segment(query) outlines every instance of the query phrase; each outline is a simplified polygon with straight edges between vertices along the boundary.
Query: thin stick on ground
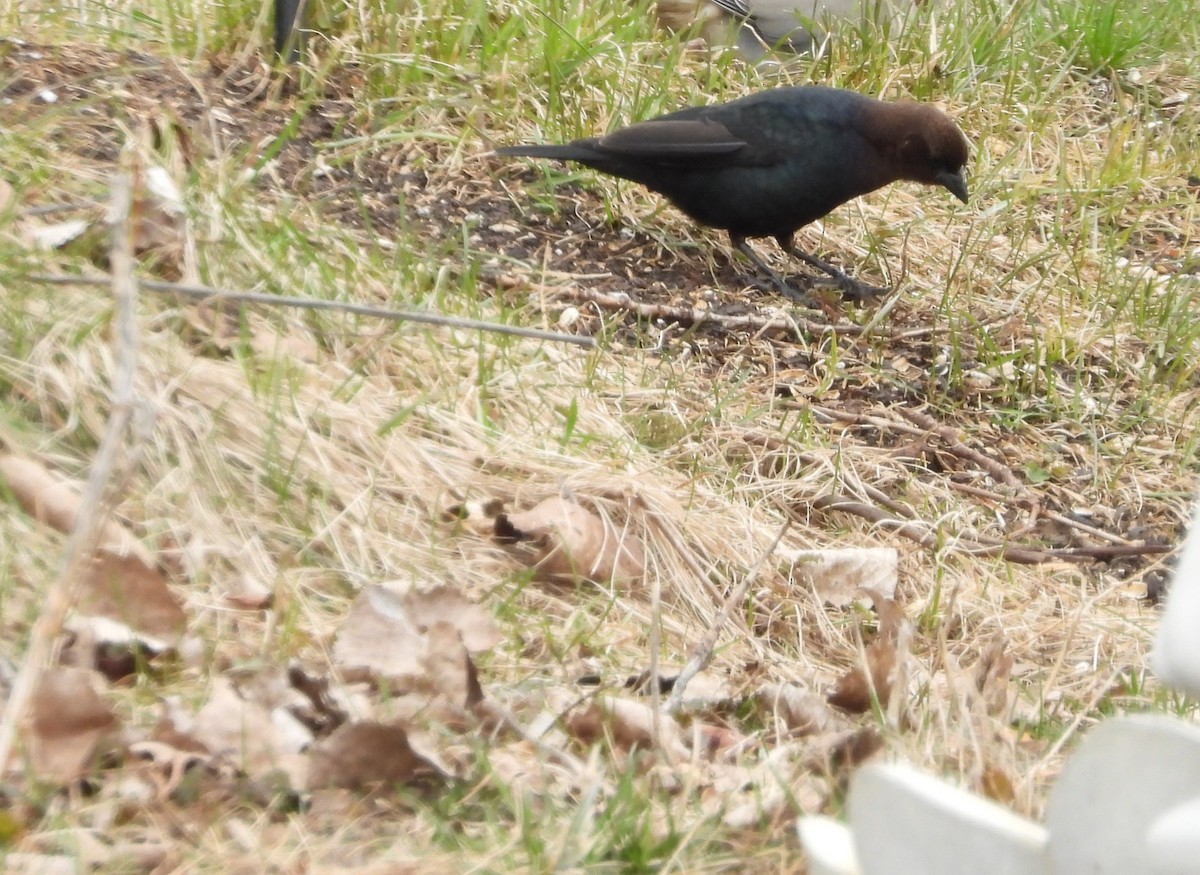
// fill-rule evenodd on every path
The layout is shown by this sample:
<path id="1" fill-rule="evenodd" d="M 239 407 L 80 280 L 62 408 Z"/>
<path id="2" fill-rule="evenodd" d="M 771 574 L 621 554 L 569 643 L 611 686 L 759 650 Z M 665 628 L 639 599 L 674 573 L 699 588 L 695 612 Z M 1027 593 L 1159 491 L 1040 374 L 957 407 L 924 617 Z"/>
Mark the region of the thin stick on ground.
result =
<path id="1" fill-rule="evenodd" d="M 5 770 L 10 759 L 17 728 L 25 714 L 76 595 L 77 584 L 96 553 L 106 518 L 117 497 L 112 484 L 135 410 L 135 382 L 138 348 L 136 317 L 137 282 L 133 275 L 133 250 L 129 217 L 132 199 L 130 174 L 118 173 L 112 185 L 112 240 L 110 258 L 113 273 L 109 279 L 115 302 L 115 366 L 110 413 L 55 580 L 50 585 L 43 609 L 32 629 L 28 646 L 0 722 L 0 772 Z"/>
<path id="2" fill-rule="evenodd" d="M 333 311 L 396 321 L 407 321 L 446 327 L 489 332 L 553 342 L 570 344 L 591 348 L 597 348 L 596 338 L 478 320 L 452 317 L 437 314 L 395 310 L 353 303 L 240 291 L 144 279 L 139 281 L 140 287 L 151 291 L 174 294 L 206 302 L 228 301 L 313 310 Z M 61 285 L 102 285 L 108 282 L 107 278 L 63 275 L 29 275 L 24 279 L 42 284 Z"/>
<path id="3" fill-rule="evenodd" d="M 764 564 L 775 551 L 790 527 L 792 520 L 785 520 L 771 543 L 746 573 L 741 581 L 728 596 L 705 636 L 693 651 L 689 660 L 676 679 L 665 709 L 668 714 L 674 714 L 681 708 L 685 689 L 690 680 L 709 664 L 722 629 L 731 616 L 736 607 L 742 603 L 751 584 L 756 581 Z"/>
<path id="4" fill-rule="evenodd" d="M 1133 544 L 1129 543 L 1060 548 L 1043 548 L 1029 545 L 1013 544 L 988 537 L 959 534 L 953 538 L 958 550 L 980 556 L 998 555 L 1008 561 L 1020 564 L 1039 564 L 1056 561 L 1073 562 L 1107 561 L 1117 557 L 1165 554 L 1174 551 L 1174 546 L 1166 544 Z M 810 504 L 817 509 L 844 512 L 864 519 L 874 525 L 885 527 L 899 535 L 930 549 L 937 548 L 939 541 L 932 524 L 916 522 L 912 519 L 894 517 L 878 507 L 842 494 L 832 493 L 815 498 Z"/>

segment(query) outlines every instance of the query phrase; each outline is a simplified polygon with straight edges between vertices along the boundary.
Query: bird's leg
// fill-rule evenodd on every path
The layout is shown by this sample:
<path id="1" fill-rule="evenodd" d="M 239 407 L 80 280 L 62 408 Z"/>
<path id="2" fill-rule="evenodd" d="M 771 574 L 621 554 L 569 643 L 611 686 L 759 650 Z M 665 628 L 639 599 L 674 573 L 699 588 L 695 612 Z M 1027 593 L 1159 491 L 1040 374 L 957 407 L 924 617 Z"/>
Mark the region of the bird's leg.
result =
<path id="1" fill-rule="evenodd" d="M 835 267 L 805 252 L 794 244 L 793 239 L 789 236 L 777 238 L 779 245 L 793 256 L 827 274 L 833 278 L 842 293 L 843 299 L 852 301 L 865 302 L 886 294 L 891 290 L 857 281 Z"/>
<path id="2" fill-rule="evenodd" d="M 813 306 L 810 298 L 793 288 L 758 255 L 744 238 L 735 236 L 731 234 L 730 239 L 735 248 L 749 259 L 759 271 L 769 277 L 771 283 L 778 292 L 791 300 L 809 307 Z"/>

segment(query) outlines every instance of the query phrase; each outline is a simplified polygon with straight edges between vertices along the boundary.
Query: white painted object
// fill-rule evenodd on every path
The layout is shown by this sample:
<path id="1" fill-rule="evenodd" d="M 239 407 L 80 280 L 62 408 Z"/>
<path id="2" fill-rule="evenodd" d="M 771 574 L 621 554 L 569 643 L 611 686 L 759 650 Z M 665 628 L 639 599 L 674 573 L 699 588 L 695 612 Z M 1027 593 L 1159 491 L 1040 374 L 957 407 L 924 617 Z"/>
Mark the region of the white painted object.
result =
<path id="1" fill-rule="evenodd" d="M 824 818 L 803 817 L 797 826 L 812 875 L 1151 875 L 1200 875 L 1200 724 L 1161 715 L 1141 715 L 1110 720 L 1093 729 L 1068 761 L 1049 798 L 1044 828 L 977 796 L 902 765 L 869 765 L 860 770 L 850 785 L 848 828 Z M 1153 667 L 1163 681 L 1192 696 L 1200 696 L 1200 508 L 1199 504 L 1170 591 L 1153 656 Z"/>
<path id="2" fill-rule="evenodd" d="M 1151 871 L 1156 875 L 1195 875 L 1200 862 L 1200 795 L 1171 810 L 1158 819 L 1151 827 L 1147 835 L 1147 846 Z"/>
<path id="3" fill-rule="evenodd" d="M 1200 503 L 1198 503 L 1170 588 L 1151 660 L 1153 670 L 1164 683 L 1193 697 L 1200 697 Z M 1200 872 L 1200 863 L 1195 871 Z"/>
<path id="4" fill-rule="evenodd" d="M 800 839 L 805 849 L 808 875 L 862 875 L 858 864 L 850 829 L 831 818 L 819 816 L 801 818 L 798 825 Z"/>
<path id="5" fill-rule="evenodd" d="M 1047 836 L 1043 828 L 986 799 L 946 783 L 906 765 L 867 765 L 859 770 L 852 781 L 849 800 L 849 818 L 859 863 L 865 875 L 929 875 L 970 872 L 974 875 L 1022 875 L 1045 872 Z"/>
<path id="6" fill-rule="evenodd" d="M 1147 850 L 1147 834 L 1156 821 L 1174 807 L 1200 796 L 1200 727 L 1161 715 L 1141 715 L 1107 721 L 1095 727 L 1067 763 L 1049 798 L 1045 823 L 1051 834 L 1051 855 L 1056 875 L 1151 875 L 1154 871 Z M 1190 875 L 1200 874 L 1200 856 L 1195 857 Z"/>

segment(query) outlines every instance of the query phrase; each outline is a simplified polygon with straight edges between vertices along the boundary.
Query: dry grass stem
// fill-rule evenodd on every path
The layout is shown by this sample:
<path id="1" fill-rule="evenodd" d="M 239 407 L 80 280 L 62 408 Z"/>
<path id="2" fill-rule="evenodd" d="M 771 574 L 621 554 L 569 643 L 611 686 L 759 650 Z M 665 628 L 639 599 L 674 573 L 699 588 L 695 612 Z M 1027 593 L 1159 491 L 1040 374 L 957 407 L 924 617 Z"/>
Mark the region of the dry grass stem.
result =
<path id="1" fill-rule="evenodd" d="M 709 665 L 722 630 L 733 614 L 743 603 L 750 586 L 756 582 L 763 567 L 779 546 L 791 525 L 790 520 L 783 523 L 772 541 L 758 557 L 753 565 L 745 571 L 740 582 L 732 588 L 703 637 L 693 648 L 688 661 L 678 675 L 674 683 L 665 709 L 668 714 L 677 713 L 682 705 L 687 686 L 696 675 Z"/>
<path id="2" fill-rule="evenodd" d="M 18 726 L 24 720 L 39 680 L 62 633 L 67 615 L 74 604 L 77 588 L 96 553 L 111 509 L 119 501 L 120 491 L 136 460 L 130 456 L 128 442 L 137 407 L 136 382 L 138 362 L 137 296 L 130 215 L 133 198 L 133 181 L 127 165 L 125 171 L 113 177 L 109 210 L 111 275 L 109 279 L 115 308 L 114 352 L 116 363 L 110 397 L 110 411 L 104 433 L 95 454 L 74 527 L 64 547 L 57 574 L 51 581 L 29 639 L 0 720 L 0 771 L 7 770 Z"/>
<path id="3" fill-rule="evenodd" d="M 438 326 L 496 333 L 592 348 L 597 346 L 594 338 L 583 336 L 432 314 L 393 310 L 343 302 L 220 289 L 143 279 L 139 281 L 141 287 L 152 291 L 177 295 L 212 304 L 231 302 L 261 304 L 266 306 L 338 312 L 396 321 L 408 321 Z M 40 275 L 28 276 L 28 281 L 54 285 L 100 285 L 109 283 L 108 278 Z"/>

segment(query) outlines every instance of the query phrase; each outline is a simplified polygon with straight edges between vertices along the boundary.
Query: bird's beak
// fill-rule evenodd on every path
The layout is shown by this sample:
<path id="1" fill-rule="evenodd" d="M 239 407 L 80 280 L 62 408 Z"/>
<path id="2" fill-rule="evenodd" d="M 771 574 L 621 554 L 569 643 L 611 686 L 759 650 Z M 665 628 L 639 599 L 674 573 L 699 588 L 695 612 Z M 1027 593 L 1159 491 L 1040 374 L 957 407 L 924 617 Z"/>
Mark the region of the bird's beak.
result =
<path id="1" fill-rule="evenodd" d="M 957 172 L 953 173 L 945 171 L 938 173 L 936 177 L 936 182 L 949 190 L 954 196 L 964 203 L 968 203 L 968 189 L 963 171 L 961 169 Z"/>

